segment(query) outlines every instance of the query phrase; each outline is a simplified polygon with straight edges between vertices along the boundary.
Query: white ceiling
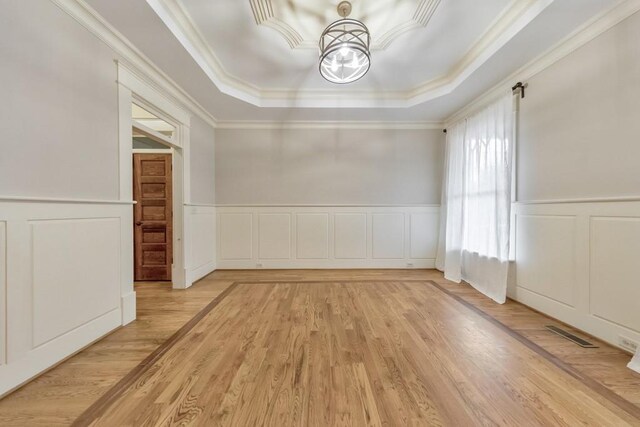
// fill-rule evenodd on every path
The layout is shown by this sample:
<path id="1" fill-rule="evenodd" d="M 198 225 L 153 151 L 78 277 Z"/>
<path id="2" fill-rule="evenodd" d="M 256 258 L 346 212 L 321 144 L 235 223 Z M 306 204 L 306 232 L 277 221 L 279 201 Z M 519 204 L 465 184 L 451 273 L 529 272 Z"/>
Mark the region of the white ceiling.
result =
<path id="1" fill-rule="evenodd" d="M 348 86 L 334 85 L 323 80 L 318 73 L 316 40 L 326 25 L 338 18 L 335 6 L 337 0 L 179 0 L 86 0 L 90 5 L 196 99 L 219 120 L 311 120 L 440 121 L 529 61 L 542 53 L 590 19 L 616 5 L 618 0 L 354 0 L 353 16 L 370 26 L 374 45 L 371 72 L 360 81 Z"/>

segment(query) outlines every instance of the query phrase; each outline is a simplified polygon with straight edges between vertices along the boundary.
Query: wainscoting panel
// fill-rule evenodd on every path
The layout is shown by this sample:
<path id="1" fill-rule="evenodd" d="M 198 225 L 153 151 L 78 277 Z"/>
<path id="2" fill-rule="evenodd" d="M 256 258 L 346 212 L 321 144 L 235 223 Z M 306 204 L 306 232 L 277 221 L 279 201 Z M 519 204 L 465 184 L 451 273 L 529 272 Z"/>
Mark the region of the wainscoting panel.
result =
<path id="1" fill-rule="evenodd" d="M 299 259 L 329 259 L 329 213 L 298 213 L 296 217 L 296 257 Z"/>
<path id="2" fill-rule="evenodd" d="M 404 259 L 405 217 L 403 213 L 376 213 L 372 215 L 372 220 L 373 234 L 372 232 L 373 244 L 372 249 L 373 253 L 372 257 L 375 259 Z"/>
<path id="3" fill-rule="evenodd" d="M 6 222 L 0 221 L 0 367 L 6 363 L 6 308 L 7 310 L 6 301 L 6 278 L 7 274 L 6 251 Z"/>
<path id="4" fill-rule="evenodd" d="M 410 214 L 410 229 L 409 233 L 410 251 L 410 258 L 417 259 L 435 259 L 436 255 L 438 240 L 438 233 L 434 233 L 433 230 L 439 230 L 439 215 L 436 211 L 429 213 L 414 213 Z"/>
<path id="5" fill-rule="evenodd" d="M 291 256 L 291 214 L 287 213 L 262 213 L 258 214 L 259 254 L 259 259 L 289 259 Z"/>
<path id="6" fill-rule="evenodd" d="M 132 202 L 58 200 L 0 199 L 0 310 L 2 326 L 0 330 L 0 395 L 4 394 L 116 328 L 135 319 L 135 296 L 132 271 L 126 267 L 132 263 Z"/>
<path id="7" fill-rule="evenodd" d="M 591 253 L 590 308 L 592 314 L 640 333 L 640 280 L 639 276 L 640 244 L 640 218 L 619 218 L 591 217 Z"/>
<path id="8" fill-rule="evenodd" d="M 214 206 L 196 205 L 190 205 L 185 207 L 185 213 L 189 230 L 189 243 L 187 264 L 187 282 L 190 284 L 205 276 L 216 269 L 216 209 Z"/>
<path id="9" fill-rule="evenodd" d="M 439 207 L 432 206 L 218 206 L 218 253 L 217 268 L 395 268 L 433 268 L 438 237 Z"/>
<path id="10" fill-rule="evenodd" d="M 30 222 L 32 247 L 32 265 L 33 349 L 73 329 L 120 307 L 120 289 L 116 285 L 119 278 L 119 232 L 121 227 L 119 218 L 37 221 Z"/>
<path id="11" fill-rule="evenodd" d="M 516 224 L 515 278 L 516 286 L 509 296 L 527 305 L 585 331 L 614 345 L 619 345 L 621 336 L 640 342 L 640 282 L 638 278 L 638 254 L 640 250 L 640 201 L 595 200 L 591 201 L 542 202 L 538 203 L 516 203 L 514 207 Z"/>
<path id="12" fill-rule="evenodd" d="M 228 213 L 221 213 L 218 215 L 219 227 L 219 252 L 221 260 L 251 260 L 253 256 L 252 245 L 253 224 L 252 213 L 236 213 L 230 212 Z"/>
<path id="13" fill-rule="evenodd" d="M 340 259 L 367 259 L 367 217 L 366 213 L 334 213 L 334 219 L 335 223 L 334 228 L 334 248 L 335 258 Z"/>
<path id="14" fill-rule="evenodd" d="M 575 306 L 576 280 L 575 274 L 576 266 L 576 216 L 547 216 L 519 215 L 516 222 L 516 258 L 519 286 L 537 294 L 545 296 L 555 301 L 571 307 Z M 549 245 L 550 240 L 556 243 Z"/>

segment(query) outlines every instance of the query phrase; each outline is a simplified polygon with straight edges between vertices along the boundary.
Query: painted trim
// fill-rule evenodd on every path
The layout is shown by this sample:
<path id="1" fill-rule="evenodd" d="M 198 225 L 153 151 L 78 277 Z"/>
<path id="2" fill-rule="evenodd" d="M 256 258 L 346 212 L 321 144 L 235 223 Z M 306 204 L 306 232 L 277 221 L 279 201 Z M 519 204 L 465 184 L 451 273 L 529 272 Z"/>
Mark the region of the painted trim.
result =
<path id="1" fill-rule="evenodd" d="M 122 321 L 122 325 L 126 325 L 132 322 L 136 319 L 136 292 L 134 291 L 122 296 L 121 295 Z"/>
<path id="2" fill-rule="evenodd" d="M 589 198 L 561 199 L 532 200 L 528 201 L 517 201 L 512 204 L 519 205 L 536 205 L 559 204 L 591 203 L 600 203 L 623 202 L 635 202 L 640 201 L 640 196 L 622 196 L 618 197 L 611 197 Z"/>
<path id="3" fill-rule="evenodd" d="M 159 89 L 170 96 L 174 100 L 196 114 L 214 128 L 217 120 L 200 104 L 171 78 L 158 67 L 153 62 L 83 0 L 50 0 L 62 10 L 97 37 L 124 59 L 137 76 L 151 86 Z"/>
<path id="4" fill-rule="evenodd" d="M 166 148 L 168 149 L 133 149 L 132 152 L 134 154 L 172 154 L 173 152 L 174 151 L 170 148 Z"/>
<path id="5" fill-rule="evenodd" d="M 613 308 L 600 297 L 607 292 L 622 292 L 626 301 L 632 301 L 634 296 L 632 283 L 619 277 L 631 277 L 634 267 L 633 248 L 628 242 L 607 240 L 616 233 L 615 228 L 601 228 L 596 235 L 594 225 L 601 220 L 605 220 L 610 224 L 637 221 L 640 217 L 640 200 L 618 199 L 620 200 L 592 199 L 554 200 L 547 203 L 517 203 L 513 205 L 515 237 L 513 257 L 515 269 L 510 273 L 511 282 L 509 286 L 508 296 L 532 308 L 569 324 L 617 347 L 621 334 L 635 340 L 640 340 L 639 324 L 634 309 L 619 303 Z M 612 290 L 610 284 L 612 280 L 621 285 Z M 607 246 L 601 246 L 603 236 Z M 546 262 L 551 256 L 554 263 Z M 616 311 L 622 318 L 611 314 Z M 617 273 L 621 276 L 612 279 Z"/>
<path id="6" fill-rule="evenodd" d="M 189 280 L 192 284 L 204 277 L 216 270 L 216 260 L 207 263 L 201 266 L 195 268 L 189 271 Z"/>
<path id="7" fill-rule="evenodd" d="M 132 127 L 138 131 L 151 139 L 168 144 L 170 146 L 175 144 L 172 138 L 170 138 L 163 134 L 145 125 L 134 119 L 132 119 Z"/>
<path id="8" fill-rule="evenodd" d="M 134 200 L 112 200 L 90 199 L 79 199 L 57 198 L 28 197 L 16 196 L 0 196 L 0 202 L 21 202 L 44 203 L 53 203 L 76 204 L 95 204 L 118 205 L 132 205 L 136 203 Z"/>
<path id="9" fill-rule="evenodd" d="M 273 129 L 277 130 L 282 129 L 329 129 L 333 130 L 338 129 L 350 129 L 363 130 L 372 129 L 420 130 L 440 130 L 444 128 L 444 123 L 440 122 L 401 122 L 379 121 L 280 121 L 218 121 L 217 129 L 255 129 L 266 130 Z"/>
<path id="10" fill-rule="evenodd" d="M 6 363 L 7 349 L 7 282 L 8 277 L 7 270 L 7 221 L 1 218 L 0 223 L 0 366 L 7 364 Z"/>
<path id="11" fill-rule="evenodd" d="M 54 340 L 49 342 L 30 352 L 28 356 L 4 365 L 0 365 L 0 399 L 41 375 L 50 368 L 62 362 L 105 337 L 121 326 L 121 319 L 120 310 L 116 309 L 104 314 Z"/>
<path id="12" fill-rule="evenodd" d="M 291 208 L 312 208 L 319 207 L 323 208 L 327 207 L 344 208 L 379 208 L 440 208 L 440 204 L 217 204 L 213 205 L 193 205 L 196 206 L 209 206 L 223 208 L 280 208 L 284 207 Z"/>
<path id="13" fill-rule="evenodd" d="M 219 205 L 214 204 L 200 203 L 185 203 L 184 206 L 195 207 L 212 207 L 214 208 L 218 206 Z"/>
<path id="14" fill-rule="evenodd" d="M 550 67 L 570 54 L 640 10 L 640 0 L 624 0 L 608 10 L 596 16 L 561 40 L 548 50 L 526 64 L 459 110 L 446 119 L 445 123 L 447 127 L 471 115 L 497 99 L 503 93 L 505 89 L 512 86 L 515 82 L 520 81 L 524 82 Z"/>
<path id="15" fill-rule="evenodd" d="M 436 223 L 440 210 L 438 205 L 423 206 L 390 205 L 386 206 L 320 205 L 293 206 L 289 205 L 249 206 L 217 206 L 216 265 L 217 269 L 284 269 L 307 268 L 321 269 L 348 268 L 434 268 L 438 228 Z M 301 217 L 311 214 L 319 214 L 326 217 L 326 238 L 305 234 L 299 234 Z M 337 230 L 341 220 L 352 218 L 346 226 L 348 231 L 357 234 L 349 244 Z M 418 221 L 424 221 L 423 228 L 412 230 L 411 219 L 416 214 L 427 215 Z M 273 218 L 273 215 L 288 217 L 287 223 L 280 222 L 276 225 L 263 223 L 262 219 Z M 312 256 L 298 252 L 303 246 L 317 254 Z M 389 251 L 379 250 L 386 245 L 391 245 Z M 262 241 L 263 234 L 272 236 Z M 378 218 L 388 220 L 378 223 Z M 388 215 L 394 216 L 389 221 Z"/>
<path id="16" fill-rule="evenodd" d="M 471 48 L 452 70 L 449 74 L 433 79 L 407 91 L 362 91 L 327 89 L 301 90 L 293 91 L 286 89 L 268 89 L 259 87 L 230 74 L 221 62 L 179 0 L 146 0 L 150 6 L 170 30 L 218 89 L 223 93 L 259 107 L 301 108 L 405 108 L 420 104 L 452 92 L 493 55 L 514 37 L 547 7 L 555 0 L 512 0 L 507 8 Z"/>

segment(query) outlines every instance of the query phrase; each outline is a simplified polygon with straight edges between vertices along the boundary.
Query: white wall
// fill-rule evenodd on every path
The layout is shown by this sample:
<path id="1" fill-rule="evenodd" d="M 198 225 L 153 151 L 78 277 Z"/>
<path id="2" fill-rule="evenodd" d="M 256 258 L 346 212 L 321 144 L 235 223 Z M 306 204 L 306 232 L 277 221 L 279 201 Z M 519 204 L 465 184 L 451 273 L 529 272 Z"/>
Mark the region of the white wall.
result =
<path id="1" fill-rule="evenodd" d="M 227 205 L 258 204 L 333 204 L 394 205 L 439 204 L 443 161 L 444 135 L 441 130 L 400 130 L 254 129 L 250 130 L 218 129 L 216 133 L 216 198 L 218 204 Z"/>
<path id="2" fill-rule="evenodd" d="M 640 342 L 640 282 L 636 273 L 640 238 L 640 202 L 621 200 L 627 197 L 640 200 L 640 146 L 638 139 L 640 132 L 640 43 L 640 12 L 632 16 L 530 79 L 526 97 L 521 103 L 518 148 L 518 202 L 516 206 L 516 286 L 511 295 L 518 300 L 615 344 L 624 336 Z M 577 199 L 593 199 L 591 203 L 575 201 Z"/>

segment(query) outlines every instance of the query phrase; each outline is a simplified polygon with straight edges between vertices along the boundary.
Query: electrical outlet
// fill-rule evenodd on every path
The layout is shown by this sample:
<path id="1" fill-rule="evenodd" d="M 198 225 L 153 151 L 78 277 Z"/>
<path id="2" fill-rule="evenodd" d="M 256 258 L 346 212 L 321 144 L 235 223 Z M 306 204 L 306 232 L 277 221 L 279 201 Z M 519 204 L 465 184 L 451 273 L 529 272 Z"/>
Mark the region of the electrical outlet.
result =
<path id="1" fill-rule="evenodd" d="M 407 268 L 413 268 L 414 266 L 414 264 L 412 263 L 408 263 L 406 264 Z"/>
<path id="2" fill-rule="evenodd" d="M 618 339 L 618 343 L 620 347 L 635 354 L 638 349 L 638 342 L 635 341 L 624 336 L 619 335 Z"/>
<path id="3" fill-rule="evenodd" d="M 261 263 L 256 263 L 256 268 L 263 268 L 263 264 Z"/>

